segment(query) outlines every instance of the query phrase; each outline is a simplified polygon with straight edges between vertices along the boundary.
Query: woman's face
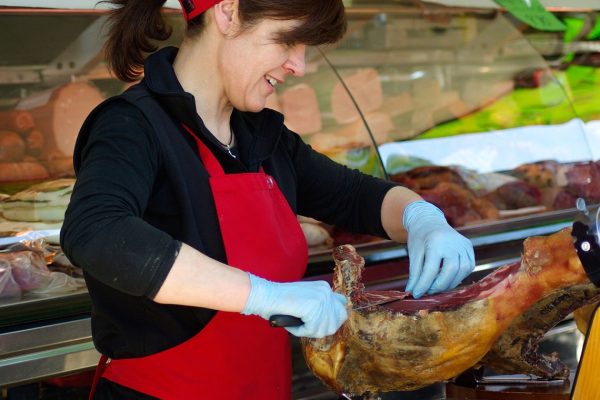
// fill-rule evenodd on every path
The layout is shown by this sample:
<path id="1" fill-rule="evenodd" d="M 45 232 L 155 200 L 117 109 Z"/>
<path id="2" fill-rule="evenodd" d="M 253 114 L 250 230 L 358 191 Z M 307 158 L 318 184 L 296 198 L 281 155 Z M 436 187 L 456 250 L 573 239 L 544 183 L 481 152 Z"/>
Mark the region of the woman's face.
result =
<path id="1" fill-rule="evenodd" d="M 284 81 L 288 75 L 301 76 L 305 73 L 305 44 L 298 44 L 290 46 L 276 42 L 275 39 L 278 32 L 289 30 L 298 25 L 298 21 L 265 20 L 238 35 L 226 40 L 220 50 L 218 60 L 226 96 L 235 108 L 244 111 L 258 112 L 264 108 L 268 96 L 274 93 L 276 86 Z"/>

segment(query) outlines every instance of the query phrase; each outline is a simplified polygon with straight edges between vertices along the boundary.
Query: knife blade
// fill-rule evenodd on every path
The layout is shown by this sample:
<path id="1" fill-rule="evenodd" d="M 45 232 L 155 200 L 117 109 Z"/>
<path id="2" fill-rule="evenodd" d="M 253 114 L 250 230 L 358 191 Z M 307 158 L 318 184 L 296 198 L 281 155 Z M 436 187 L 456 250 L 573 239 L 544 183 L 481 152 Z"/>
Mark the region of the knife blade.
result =
<path id="1" fill-rule="evenodd" d="M 269 320 L 271 327 L 290 327 L 301 326 L 304 322 L 300 318 L 289 315 L 278 314 L 270 316 Z M 403 291 L 401 296 L 399 293 L 396 297 L 391 298 L 389 297 L 381 298 L 378 300 L 372 301 L 366 304 L 351 308 L 354 311 L 376 306 L 381 305 L 400 300 L 407 296 Z"/>

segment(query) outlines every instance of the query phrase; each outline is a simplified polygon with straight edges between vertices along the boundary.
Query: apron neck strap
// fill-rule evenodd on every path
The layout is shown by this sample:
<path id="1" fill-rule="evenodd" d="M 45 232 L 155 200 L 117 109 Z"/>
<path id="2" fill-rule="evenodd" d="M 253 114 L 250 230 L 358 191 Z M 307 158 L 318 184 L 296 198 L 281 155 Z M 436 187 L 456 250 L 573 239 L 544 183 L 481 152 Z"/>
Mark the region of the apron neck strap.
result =
<path id="1" fill-rule="evenodd" d="M 193 131 L 193 130 L 186 125 L 182 123 L 183 128 L 194 138 L 202 161 L 210 176 L 220 176 L 225 175 L 223 168 L 214 155 L 197 135 Z"/>

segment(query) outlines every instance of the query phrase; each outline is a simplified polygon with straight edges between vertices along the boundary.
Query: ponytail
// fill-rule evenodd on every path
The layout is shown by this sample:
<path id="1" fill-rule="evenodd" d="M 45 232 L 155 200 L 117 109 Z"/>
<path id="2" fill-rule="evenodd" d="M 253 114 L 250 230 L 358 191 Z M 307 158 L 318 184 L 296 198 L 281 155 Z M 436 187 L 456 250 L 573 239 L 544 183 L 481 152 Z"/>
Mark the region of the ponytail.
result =
<path id="1" fill-rule="evenodd" d="M 161 9 L 166 0 L 107 0 L 102 2 L 111 3 L 115 8 L 110 11 L 109 19 L 110 27 L 105 49 L 105 58 L 110 68 L 117 78 L 126 82 L 134 82 L 142 74 L 144 62 L 147 55 L 157 50 L 157 46 L 153 41 L 162 41 L 168 39 L 172 33 L 172 29 L 165 21 L 161 13 Z"/>

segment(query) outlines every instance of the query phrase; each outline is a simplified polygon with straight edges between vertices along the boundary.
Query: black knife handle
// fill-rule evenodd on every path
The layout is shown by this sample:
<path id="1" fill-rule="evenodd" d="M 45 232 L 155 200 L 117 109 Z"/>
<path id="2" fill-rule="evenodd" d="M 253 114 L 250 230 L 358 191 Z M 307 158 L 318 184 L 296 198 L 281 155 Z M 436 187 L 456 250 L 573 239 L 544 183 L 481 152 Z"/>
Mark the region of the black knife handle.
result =
<path id="1" fill-rule="evenodd" d="M 580 260 L 589 279 L 598 287 L 600 287 L 600 246 L 593 232 L 590 232 L 589 226 L 586 225 L 580 221 L 575 221 L 573 224 L 571 234 L 574 238 L 574 244 L 576 252 Z"/>
<path id="2" fill-rule="evenodd" d="M 292 327 L 299 326 L 303 325 L 303 321 L 299 318 L 293 316 L 287 315 L 273 315 L 269 318 L 269 322 L 272 327 Z"/>

